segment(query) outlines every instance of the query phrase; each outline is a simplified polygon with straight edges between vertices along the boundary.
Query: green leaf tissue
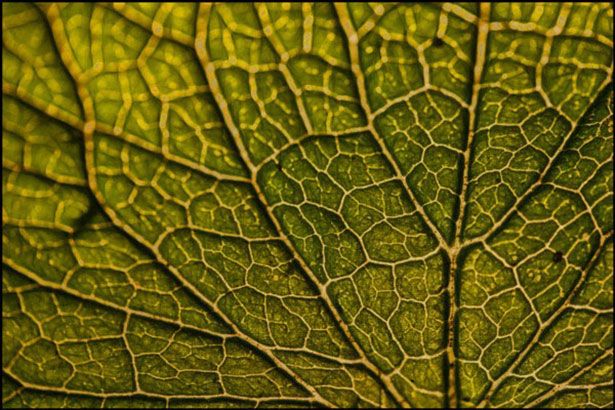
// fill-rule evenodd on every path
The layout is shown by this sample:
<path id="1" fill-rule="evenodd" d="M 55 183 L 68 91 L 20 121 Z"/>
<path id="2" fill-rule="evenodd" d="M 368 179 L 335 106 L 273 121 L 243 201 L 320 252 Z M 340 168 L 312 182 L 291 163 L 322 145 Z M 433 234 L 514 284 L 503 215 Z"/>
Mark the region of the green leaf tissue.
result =
<path id="1" fill-rule="evenodd" d="M 2 10 L 2 407 L 112 407 L 447 408 L 613 407 L 613 5 L 609 3 L 114 3 L 4 3 Z"/>

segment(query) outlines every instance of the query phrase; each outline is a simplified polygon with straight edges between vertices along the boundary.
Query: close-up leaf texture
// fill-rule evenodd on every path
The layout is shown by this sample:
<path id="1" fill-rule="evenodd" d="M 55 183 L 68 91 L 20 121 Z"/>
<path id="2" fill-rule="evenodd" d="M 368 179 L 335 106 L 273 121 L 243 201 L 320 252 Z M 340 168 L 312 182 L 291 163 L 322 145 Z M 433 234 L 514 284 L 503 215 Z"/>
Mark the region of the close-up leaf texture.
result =
<path id="1" fill-rule="evenodd" d="M 172 3 L 2 3 L 2 407 L 16 407 L 613 407 L 613 6 L 609 3 L 403 3 L 238 3 L 216 4 Z"/>

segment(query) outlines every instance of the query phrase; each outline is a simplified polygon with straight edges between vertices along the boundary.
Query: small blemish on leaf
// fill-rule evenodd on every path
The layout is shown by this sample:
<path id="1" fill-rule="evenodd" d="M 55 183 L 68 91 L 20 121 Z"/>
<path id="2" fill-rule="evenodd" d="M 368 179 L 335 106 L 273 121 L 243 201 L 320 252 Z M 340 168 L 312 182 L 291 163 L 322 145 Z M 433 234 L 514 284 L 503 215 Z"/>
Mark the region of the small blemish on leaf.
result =
<path id="1" fill-rule="evenodd" d="M 445 45 L 445 42 L 439 37 L 435 37 L 433 40 L 432 45 L 435 47 L 441 47 Z"/>
<path id="2" fill-rule="evenodd" d="M 563 257 L 563 253 L 561 251 L 557 251 L 553 256 L 553 261 L 556 263 L 558 263 L 562 261 Z"/>

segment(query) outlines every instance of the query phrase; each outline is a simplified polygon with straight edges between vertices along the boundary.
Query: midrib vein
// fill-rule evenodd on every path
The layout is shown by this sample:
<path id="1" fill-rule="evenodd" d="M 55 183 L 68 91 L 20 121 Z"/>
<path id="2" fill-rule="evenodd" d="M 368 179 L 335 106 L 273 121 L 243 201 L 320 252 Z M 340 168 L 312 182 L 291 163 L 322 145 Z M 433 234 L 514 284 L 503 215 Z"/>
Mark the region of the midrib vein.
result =
<path id="1" fill-rule="evenodd" d="M 468 132 L 466 146 L 463 155 L 463 169 L 461 191 L 459 195 L 459 214 L 456 219 L 455 232 L 454 247 L 458 248 L 461 246 L 463 222 L 465 216 L 467 201 L 467 193 L 469 182 L 470 159 L 471 155 L 473 141 L 477 124 L 477 113 L 482 75 L 486 59 L 487 40 L 489 29 L 489 25 L 490 3 L 481 3 L 479 16 L 478 25 L 472 82 L 471 99 L 468 109 Z"/>
<path id="2" fill-rule="evenodd" d="M 447 337 L 445 374 L 446 380 L 445 386 L 448 386 L 446 407 L 457 407 L 456 374 L 454 344 L 455 339 L 454 328 L 456 309 L 456 282 L 454 276 L 457 266 L 460 247 L 459 242 L 461 227 L 461 223 L 457 220 L 455 239 L 451 247 L 429 216 L 410 187 L 393 156 L 375 128 L 373 121 L 375 116 L 370 107 L 363 73 L 361 69 L 359 54 L 359 37 L 353 26 L 345 5 L 335 4 L 340 23 L 347 38 L 351 67 L 355 79 L 361 105 L 366 115 L 370 132 L 388 161 L 423 220 L 439 243 L 440 248 L 446 252 L 451 262 L 447 291 L 449 302 L 449 315 L 445 324 L 445 330 Z M 485 60 L 488 23 L 483 16 L 489 16 L 490 4 L 482 4 L 477 41 L 471 104 L 469 108 L 469 128 L 468 142 L 464 155 L 464 181 L 467 181 L 469 159 L 474 126 L 482 73 Z M 468 182 L 464 182 L 460 196 L 464 197 Z"/>
<path id="3" fill-rule="evenodd" d="M 457 209 L 459 213 L 455 218 L 455 231 L 453 244 L 449 250 L 450 268 L 447 291 L 449 308 L 446 331 L 447 337 L 446 357 L 447 363 L 446 367 L 448 407 L 454 408 L 458 407 L 459 394 L 457 377 L 459 372 L 455 350 L 457 337 L 455 324 L 458 312 L 458 275 L 460 267 L 460 258 L 462 247 L 462 235 L 463 223 L 467 206 L 467 194 L 469 183 L 470 160 L 477 122 L 477 116 L 482 76 L 486 60 L 487 42 L 489 29 L 490 3 L 480 3 L 472 79 L 471 99 L 468 109 L 468 131 L 466 145 L 463 153 L 462 178 L 461 190 L 459 194 L 459 205 Z"/>

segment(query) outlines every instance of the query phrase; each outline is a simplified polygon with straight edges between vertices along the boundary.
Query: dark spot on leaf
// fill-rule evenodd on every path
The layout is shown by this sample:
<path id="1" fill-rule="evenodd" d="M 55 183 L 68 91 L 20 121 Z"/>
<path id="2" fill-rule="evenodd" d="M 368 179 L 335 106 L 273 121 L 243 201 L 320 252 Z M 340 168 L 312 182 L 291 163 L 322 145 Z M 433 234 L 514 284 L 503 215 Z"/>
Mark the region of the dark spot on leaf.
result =
<path id="1" fill-rule="evenodd" d="M 553 261 L 557 263 L 561 261 L 562 261 L 563 257 L 563 253 L 561 251 L 557 251 L 553 256 Z"/>
<path id="2" fill-rule="evenodd" d="M 435 37 L 433 40 L 432 45 L 435 47 L 441 47 L 445 45 L 445 42 L 439 37 Z"/>

